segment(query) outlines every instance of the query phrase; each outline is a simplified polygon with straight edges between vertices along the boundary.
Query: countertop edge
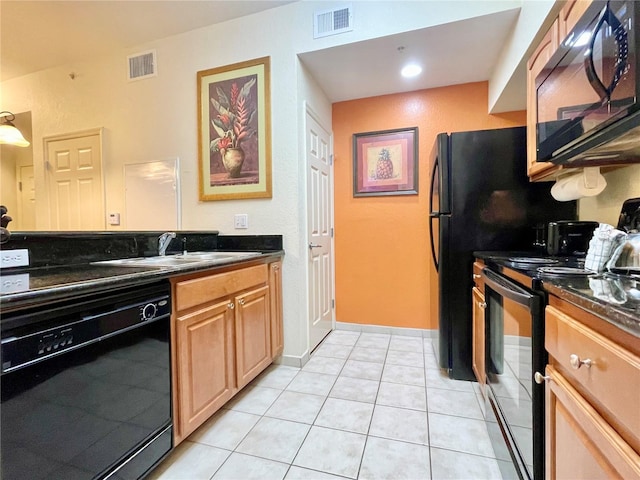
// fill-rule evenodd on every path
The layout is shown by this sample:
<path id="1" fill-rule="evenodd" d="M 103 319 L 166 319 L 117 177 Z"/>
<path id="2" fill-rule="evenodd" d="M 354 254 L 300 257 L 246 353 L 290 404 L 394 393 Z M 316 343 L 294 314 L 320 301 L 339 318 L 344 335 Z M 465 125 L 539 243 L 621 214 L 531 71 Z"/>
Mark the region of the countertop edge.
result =
<path id="1" fill-rule="evenodd" d="M 284 257 L 284 250 L 264 252 L 260 255 L 231 261 L 220 264 L 210 265 L 200 263 L 166 267 L 157 266 L 143 272 L 138 272 L 127 275 L 110 276 L 92 280 L 65 284 L 28 291 L 5 294 L 0 297 L 0 309 L 3 315 L 15 311 L 48 303 L 78 298 L 88 295 L 137 285 L 141 285 L 163 280 L 176 276 L 209 271 L 213 273 L 235 266 L 253 263 L 269 263 L 271 259 L 276 260 Z"/>

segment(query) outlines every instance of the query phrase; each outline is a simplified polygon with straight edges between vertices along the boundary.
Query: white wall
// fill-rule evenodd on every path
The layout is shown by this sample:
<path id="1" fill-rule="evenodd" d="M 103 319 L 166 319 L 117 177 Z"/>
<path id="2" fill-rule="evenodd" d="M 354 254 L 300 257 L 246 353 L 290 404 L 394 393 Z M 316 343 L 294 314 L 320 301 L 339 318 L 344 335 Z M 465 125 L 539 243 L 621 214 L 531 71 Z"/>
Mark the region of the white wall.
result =
<path id="1" fill-rule="evenodd" d="M 283 234 L 286 254 L 283 275 L 285 334 L 285 356 L 302 357 L 307 349 L 307 325 L 306 172 L 304 161 L 304 106 L 306 101 L 329 130 L 331 125 L 331 107 L 325 95 L 299 62 L 297 53 L 320 49 L 518 7 L 520 0 L 484 2 L 472 1 L 404 1 L 354 2 L 354 32 L 313 40 L 313 11 L 341 5 L 345 2 L 310 1 L 298 2 L 257 14 L 195 30 L 90 61 L 47 70 L 4 82 L 1 86 L 3 108 L 14 112 L 32 111 L 34 164 L 37 195 L 44 191 L 42 137 L 99 127 L 104 127 L 104 170 L 106 181 L 106 211 L 121 213 L 125 229 L 123 165 L 176 157 L 181 161 L 182 229 L 216 229 L 224 233 Z M 200 202 L 198 198 L 198 170 L 196 72 L 264 56 L 271 56 L 271 111 L 273 199 Z M 134 82 L 126 81 L 126 56 L 150 49 L 157 50 L 158 77 Z M 249 230 L 233 230 L 234 213 L 248 213 Z M 47 212 L 40 209 L 37 214 L 39 228 L 48 228 Z"/>
<path id="2" fill-rule="evenodd" d="M 578 203 L 580 220 L 596 221 L 616 226 L 623 202 L 627 199 L 640 197 L 640 165 L 631 165 L 602 174 L 607 182 L 607 186 L 603 192 L 597 196 L 580 199 Z"/>

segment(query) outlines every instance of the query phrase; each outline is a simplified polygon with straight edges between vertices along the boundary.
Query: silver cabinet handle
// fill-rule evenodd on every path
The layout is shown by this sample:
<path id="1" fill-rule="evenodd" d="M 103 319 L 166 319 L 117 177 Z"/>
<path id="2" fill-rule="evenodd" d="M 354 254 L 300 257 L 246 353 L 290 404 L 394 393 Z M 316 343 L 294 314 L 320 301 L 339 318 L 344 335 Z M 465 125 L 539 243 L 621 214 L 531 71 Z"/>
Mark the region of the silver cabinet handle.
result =
<path id="1" fill-rule="evenodd" d="M 229 302 L 231 303 L 228 303 L 228 308 L 230 309 L 234 309 L 235 307 L 234 303 L 233 302 Z"/>
<path id="2" fill-rule="evenodd" d="M 542 384 L 546 381 L 552 380 L 550 376 L 545 376 L 539 372 L 535 372 L 534 377 L 534 381 L 538 384 Z"/>
<path id="3" fill-rule="evenodd" d="M 571 354 L 570 357 L 570 363 L 573 369 L 577 370 L 578 369 L 583 365 L 588 368 L 594 363 L 591 359 L 586 359 L 582 360 L 579 356 L 575 354 Z"/>
<path id="4" fill-rule="evenodd" d="M 481 302 L 477 305 L 481 308 L 486 310 L 487 304 L 486 302 Z"/>
<path id="5" fill-rule="evenodd" d="M 318 244 L 310 243 L 308 245 L 309 249 L 317 248 L 321 248 L 322 246 Z"/>
<path id="6" fill-rule="evenodd" d="M 245 304 L 245 300 L 241 298 L 241 299 L 238 300 L 238 302 L 240 305 L 244 305 Z"/>

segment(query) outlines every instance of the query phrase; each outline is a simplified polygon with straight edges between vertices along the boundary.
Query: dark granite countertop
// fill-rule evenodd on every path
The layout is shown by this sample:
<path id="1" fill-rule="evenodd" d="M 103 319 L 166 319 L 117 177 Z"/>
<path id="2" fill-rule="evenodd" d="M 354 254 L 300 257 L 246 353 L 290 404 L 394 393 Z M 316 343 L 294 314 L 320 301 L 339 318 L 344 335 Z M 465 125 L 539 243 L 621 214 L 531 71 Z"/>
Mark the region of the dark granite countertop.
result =
<path id="1" fill-rule="evenodd" d="M 239 265 L 273 257 L 281 257 L 285 252 L 281 250 L 263 251 L 260 255 L 224 261 L 215 261 L 194 263 L 172 266 L 133 267 L 92 264 L 83 264 L 68 266 L 56 266 L 27 269 L 2 275 L 2 284 L 21 283 L 14 286 L 16 291 L 0 294 L 0 308 L 4 314 L 29 306 L 72 298 L 109 290 L 154 282 L 179 275 L 210 270 L 214 274 L 215 270 L 234 265 Z"/>
<path id="2" fill-rule="evenodd" d="M 608 273 L 585 276 L 549 277 L 540 275 L 535 268 L 524 268 L 513 263 L 508 258 L 527 256 L 535 256 L 530 253 L 522 252 L 474 252 L 475 257 L 483 259 L 490 268 L 500 271 L 510 269 L 531 278 L 534 286 L 575 305 L 635 336 L 640 338 L 640 278 L 619 275 Z M 559 262 L 570 262 L 575 259 L 558 258 Z"/>
<path id="3" fill-rule="evenodd" d="M 31 306 L 72 299 L 95 293 L 165 280 L 174 276 L 209 270 L 213 273 L 217 270 L 230 266 L 266 261 L 270 258 L 278 258 L 284 255 L 281 235 L 222 236 L 216 231 L 177 231 L 177 239 L 185 238 L 192 251 L 250 251 L 259 253 L 253 256 L 186 263 L 169 266 L 140 266 L 104 264 L 99 263 L 104 261 L 157 255 L 157 237 L 160 232 L 34 232 L 13 234 L 9 243 L 2 245 L 3 249 L 29 249 L 30 266 L 6 269 L 1 271 L 0 308 L 2 315 Z M 182 241 L 174 241 L 167 253 L 180 253 Z"/>

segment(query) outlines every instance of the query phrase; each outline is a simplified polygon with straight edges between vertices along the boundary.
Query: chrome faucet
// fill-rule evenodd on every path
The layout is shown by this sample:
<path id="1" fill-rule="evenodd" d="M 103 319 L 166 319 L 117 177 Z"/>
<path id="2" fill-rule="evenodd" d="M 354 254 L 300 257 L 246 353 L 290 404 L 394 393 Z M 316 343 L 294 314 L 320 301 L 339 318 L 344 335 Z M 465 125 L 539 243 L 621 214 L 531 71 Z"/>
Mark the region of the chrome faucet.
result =
<path id="1" fill-rule="evenodd" d="M 166 232 L 159 236 L 158 241 L 158 253 L 160 256 L 164 256 L 167 249 L 172 239 L 176 238 L 176 232 Z"/>

